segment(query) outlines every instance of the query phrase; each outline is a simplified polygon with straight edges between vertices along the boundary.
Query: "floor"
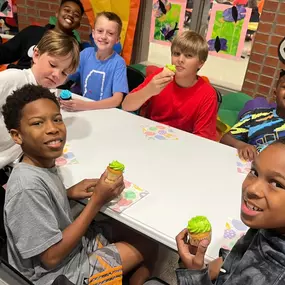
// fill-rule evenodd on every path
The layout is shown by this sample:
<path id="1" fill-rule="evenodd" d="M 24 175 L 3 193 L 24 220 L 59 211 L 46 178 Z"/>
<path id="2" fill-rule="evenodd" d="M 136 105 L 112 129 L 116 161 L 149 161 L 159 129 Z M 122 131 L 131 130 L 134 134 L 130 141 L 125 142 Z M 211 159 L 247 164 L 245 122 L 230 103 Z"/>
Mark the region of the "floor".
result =
<path id="1" fill-rule="evenodd" d="M 171 285 L 177 285 L 175 271 L 178 265 L 178 254 L 172 250 L 169 249 L 162 245 L 160 245 L 159 248 L 159 254 L 158 258 L 154 272 L 154 276 L 155 276 L 163 280 Z"/>

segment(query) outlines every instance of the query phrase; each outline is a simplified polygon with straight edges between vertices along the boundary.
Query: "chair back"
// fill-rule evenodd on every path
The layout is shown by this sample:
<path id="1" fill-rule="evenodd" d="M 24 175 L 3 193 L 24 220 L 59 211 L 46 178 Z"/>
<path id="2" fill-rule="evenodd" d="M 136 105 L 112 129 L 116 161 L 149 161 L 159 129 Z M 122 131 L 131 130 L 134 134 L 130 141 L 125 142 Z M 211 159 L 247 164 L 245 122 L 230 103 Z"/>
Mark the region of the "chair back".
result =
<path id="1" fill-rule="evenodd" d="M 127 77 L 129 89 L 129 93 L 130 92 L 137 87 L 142 83 L 144 82 L 145 78 L 144 74 L 138 70 L 130 66 L 127 66 Z"/>

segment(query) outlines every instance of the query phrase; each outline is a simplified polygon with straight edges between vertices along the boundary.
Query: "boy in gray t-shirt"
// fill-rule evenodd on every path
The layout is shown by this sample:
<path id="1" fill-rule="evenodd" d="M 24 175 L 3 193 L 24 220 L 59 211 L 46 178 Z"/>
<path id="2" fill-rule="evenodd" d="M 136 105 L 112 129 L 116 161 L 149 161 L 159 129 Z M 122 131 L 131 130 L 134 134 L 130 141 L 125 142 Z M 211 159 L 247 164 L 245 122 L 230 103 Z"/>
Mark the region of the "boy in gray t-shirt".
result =
<path id="1" fill-rule="evenodd" d="M 8 182 L 4 210 L 4 222 L 8 240 L 8 255 L 9 261 L 14 267 L 35 284 L 50 285 L 58 275 L 63 274 L 73 283 L 82 285 L 90 283 L 99 284 L 106 283 L 116 285 L 122 283 L 122 273 L 126 273 L 142 263 L 148 253 L 154 252 L 152 248 L 137 242 L 136 245 L 124 242 L 109 244 L 102 234 L 98 232 L 98 228 L 89 227 L 101 207 L 122 192 L 124 188 L 123 176 L 119 178 L 114 184 L 105 183 L 106 173 L 102 175 L 100 179 L 91 179 L 83 181 L 66 190 L 57 172 L 55 165 L 55 159 L 61 155 L 66 139 L 66 129 L 60 113 L 59 103 L 55 97 L 47 88 L 31 85 L 26 85 L 8 97 L 6 103 L 2 108 L 6 126 L 15 142 L 21 146 L 24 154 L 21 162 L 14 169 Z M 73 221 L 68 199 L 80 200 L 78 199 L 91 198 L 80 215 Z M 133 274 L 130 284 L 142 284 L 148 278 L 149 270 L 145 267 L 141 267 Z M 89 192 L 90 188 L 93 188 L 93 192 Z"/>

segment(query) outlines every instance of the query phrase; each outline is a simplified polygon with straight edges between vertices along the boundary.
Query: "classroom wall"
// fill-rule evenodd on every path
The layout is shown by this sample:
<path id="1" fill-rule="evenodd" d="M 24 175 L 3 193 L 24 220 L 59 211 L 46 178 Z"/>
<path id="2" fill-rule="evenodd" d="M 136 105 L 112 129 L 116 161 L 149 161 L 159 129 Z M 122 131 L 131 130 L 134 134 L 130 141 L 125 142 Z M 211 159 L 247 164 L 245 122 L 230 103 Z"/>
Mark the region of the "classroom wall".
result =
<path id="1" fill-rule="evenodd" d="M 54 16 L 58 8 L 61 1 L 57 0 L 17 0 L 18 16 L 19 28 L 20 30 L 31 24 L 36 22 L 41 25 L 46 25 L 48 22 L 50 16 Z M 81 26 L 79 30 L 80 36 L 83 41 L 89 41 L 89 37 L 91 30 L 87 17 L 84 15 Z"/>
<path id="2" fill-rule="evenodd" d="M 285 37 L 285 5 L 284 0 L 265 0 L 265 2 L 258 29 L 253 45 L 251 56 L 250 55 L 249 63 L 242 89 L 246 93 L 254 97 L 263 96 L 272 99 L 273 91 L 275 87 L 281 68 L 285 68 L 285 65 L 281 63 L 278 57 L 278 52 L 277 48 L 280 42 Z"/>

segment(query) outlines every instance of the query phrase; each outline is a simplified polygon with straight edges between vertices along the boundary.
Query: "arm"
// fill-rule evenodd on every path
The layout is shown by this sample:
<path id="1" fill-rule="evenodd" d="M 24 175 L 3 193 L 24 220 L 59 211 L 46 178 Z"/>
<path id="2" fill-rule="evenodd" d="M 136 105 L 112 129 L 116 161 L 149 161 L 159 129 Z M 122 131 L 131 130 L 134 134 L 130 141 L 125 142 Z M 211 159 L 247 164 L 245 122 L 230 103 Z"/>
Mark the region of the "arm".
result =
<path id="1" fill-rule="evenodd" d="M 0 45 L 0 64 L 6 64 L 14 62 L 20 59 L 24 52 L 25 52 L 25 48 L 24 43 L 26 43 L 28 37 L 31 37 L 33 33 L 33 26 L 28 26 L 18 33 L 15 36 L 5 43 Z"/>
<path id="2" fill-rule="evenodd" d="M 256 156 L 258 152 L 257 151 L 256 147 L 247 143 L 248 137 L 248 133 L 250 126 L 251 119 L 247 117 L 244 119 L 243 117 L 236 125 L 232 127 L 230 131 L 224 135 L 223 136 L 220 141 L 223 144 L 236 148 L 238 152 L 239 157 L 243 160 L 247 160 L 252 161 Z"/>
<path id="3" fill-rule="evenodd" d="M 199 244 L 197 248 L 193 248 L 190 244 L 186 242 L 188 235 L 188 230 L 184 229 L 177 235 L 176 240 L 179 255 L 186 269 L 180 269 L 176 270 L 178 285 L 212 285 L 208 268 L 204 265 L 204 258 L 209 242 L 208 240 L 202 240 Z M 191 253 L 196 251 L 195 255 Z"/>
<path id="4" fill-rule="evenodd" d="M 94 191 L 89 203 L 79 217 L 71 224 L 62 230 L 59 228 L 58 217 L 54 212 L 54 203 L 50 197 L 49 189 L 43 185 L 41 181 L 34 179 L 34 185 L 32 189 L 25 188 L 19 180 L 15 179 L 9 185 L 9 191 L 13 192 L 18 192 L 18 194 L 11 196 L 7 195 L 8 200 L 5 206 L 5 222 L 15 246 L 23 259 L 30 259 L 39 258 L 44 266 L 51 269 L 58 265 L 78 244 L 88 227 L 88 226 L 102 205 L 119 195 L 124 188 L 123 177 L 119 178 L 114 184 L 109 184 L 105 182 L 107 174 L 104 173 L 94 188 Z M 24 187 L 21 191 L 18 191 L 19 187 Z M 33 239 L 27 238 L 33 235 Z M 64 190 L 63 186 L 59 191 Z"/>
<path id="5" fill-rule="evenodd" d="M 55 244 L 50 247 L 40 255 L 41 262 L 48 268 L 51 269 L 57 266 L 75 247 L 79 243 L 81 239 L 84 235 L 88 228 L 90 224 L 102 206 L 103 206 L 99 200 L 93 195 L 84 209 L 75 221 L 71 224 L 65 229 L 63 230 L 62 234 L 62 238 L 59 242 Z"/>
<path id="6" fill-rule="evenodd" d="M 93 195 L 91 197 L 88 203 L 76 220 L 65 229 L 63 230 L 62 234 L 62 238 L 59 242 L 55 244 L 50 247 L 40 255 L 41 262 L 48 268 L 52 269 L 58 265 L 74 248 L 85 234 L 90 224 L 100 209 L 103 205 L 111 200 L 122 192 L 124 188 L 124 184 L 123 177 L 119 178 L 114 184 L 110 184 L 105 182 L 107 175 L 106 171 L 101 177 L 94 189 Z"/>
<path id="7" fill-rule="evenodd" d="M 221 143 L 235 148 L 238 149 L 246 145 L 248 145 L 248 144 L 242 141 L 237 139 L 232 135 L 230 131 L 228 133 L 224 134 L 220 141 Z"/>
<path id="8" fill-rule="evenodd" d="M 151 98 L 154 94 L 151 93 L 149 86 L 149 84 L 142 86 L 142 89 L 133 92 L 128 94 L 125 98 L 122 104 L 122 109 L 126 111 L 135 111 L 139 109 L 145 102 Z"/>
<path id="9" fill-rule="evenodd" d="M 166 86 L 166 85 L 172 81 L 175 74 L 167 68 L 165 69 L 159 69 L 159 71 L 154 74 L 147 77 L 145 81 L 139 86 L 126 96 L 122 104 L 122 109 L 126 111 L 135 111 L 139 109 L 143 104 L 153 96 L 158 95 Z"/>
<path id="10" fill-rule="evenodd" d="M 258 153 L 256 147 L 247 143 L 244 142 L 236 139 L 230 132 L 227 132 L 222 138 L 220 142 L 223 144 L 228 145 L 237 149 L 239 157 L 243 160 L 250 161 L 254 160 L 254 159 Z"/>
<path id="11" fill-rule="evenodd" d="M 123 93 L 119 92 L 115 92 L 112 97 L 98 101 L 91 102 L 85 101 L 84 101 L 86 104 L 86 108 L 85 110 L 104 109 L 110 108 L 114 108 L 118 107 L 121 103 L 123 98 Z"/>
<path id="12" fill-rule="evenodd" d="M 63 109 L 67 111 L 81 111 L 112 108 L 118 107 L 121 103 L 123 98 L 123 93 L 119 92 L 116 92 L 112 97 L 98 101 L 86 101 L 79 99 L 75 98 L 71 100 L 66 101 L 64 100 L 60 100 L 60 103 Z"/>

